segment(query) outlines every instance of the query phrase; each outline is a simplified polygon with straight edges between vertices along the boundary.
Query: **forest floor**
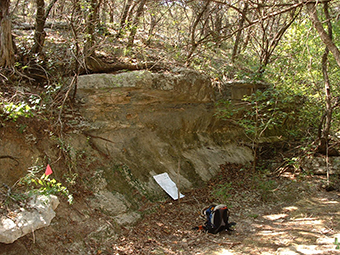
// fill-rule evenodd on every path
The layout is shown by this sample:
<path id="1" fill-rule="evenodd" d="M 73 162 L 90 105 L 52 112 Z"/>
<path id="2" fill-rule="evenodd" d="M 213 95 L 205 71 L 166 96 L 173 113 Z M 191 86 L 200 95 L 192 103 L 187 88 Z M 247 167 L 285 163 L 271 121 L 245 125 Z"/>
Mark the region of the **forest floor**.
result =
<path id="1" fill-rule="evenodd" d="M 158 255 L 167 254 L 213 254 L 217 255 L 236 254 L 340 254 L 340 250 L 334 243 L 336 237 L 340 240 L 340 190 L 327 191 L 321 187 L 325 181 L 323 176 L 310 175 L 305 173 L 285 172 L 278 177 L 262 173 L 251 174 L 250 170 L 238 165 L 230 165 L 221 166 L 221 174 L 209 182 L 206 186 L 182 193 L 186 196 L 178 201 L 168 200 L 161 202 L 147 203 L 140 211 L 144 218 L 135 226 L 124 229 L 116 240 L 109 244 L 92 243 L 88 248 L 88 254 L 154 254 Z M 221 233 L 214 235 L 192 229 L 205 223 L 205 219 L 200 216 L 201 209 L 214 203 L 226 203 L 230 210 L 230 221 L 237 222 L 234 231 Z M 68 233 L 81 234 L 81 230 L 68 221 L 66 234 L 58 233 L 60 238 L 66 238 Z M 30 254 L 44 254 L 42 249 L 36 252 L 30 253 L 33 249 L 31 237 L 24 237 L 22 241 Z M 62 246 L 61 242 L 56 241 L 50 244 L 56 252 Z M 20 254 L 5 252 L 5 246 L 9 249 L 10 245 L 0 245 L 0 254 Z M 47 230 L 42 235 L 47 238 L 56 240 L 55 232 L 48 237 Z M 58 58 L 63 54 L 53 54 Z M 39 230 L 36 235 L 38 242 Z"/>
<path id="2" fill-rule="evenodd" d="M 186 196 L 178 201 L 169 200 L 154 202 L 147 202 L 140 208 L 140 212 L 143 217 L 136 225 L 123 228 L 117 236 L 115 232 L 109 242 L 100 242 L 101 238 L 88 240 L 85 228 L 93 229 L 100 227 L 99 223 L 109 222 L 110 218 L 99 212 L 91 214 L 91 220 L 83 227 L 72 222 L 71 211 L 81 212 L 86 206 L 87 193 L 77 197 L 78 202 L 71 208 L 63 203 L 57 209 L 58 217 L 51 226 L 37 231 L 33 235 L 27 235 L 13 244 L 5 245 L 0 243 L 0 254 L 77 254 L 109 255 L 146 254 L 166 255 L 179 254 L 212 254 L 216 255 L 237 254 L 275 254 L 279 255 L 304 254 L 340 254 L 340 250 L 335 243 L 336 238 L 340 239 L 340 192 L 338 183 L 333 191 L 327 191 L 323 188 L 325 183 L 325 176 L 308 174 L 303 172 L 284 172 L 279 176 L 268 173 L 260 172 L 252 173 L 251 169 L 241 165 L 227 164 L 221 166 L 221 172 L 204 186 L 186 191 L 180 191 Z M 235 230 L 228 232 L 224 231 L 215 235 L 192 229 L 203 224 L 205 220 L 201 215 L 201 209 L 216 203 L 224 203 L 228 205 L 230 212 L 230 222 L 236 222 Z M 77 249 L 76 242 L 83 245 L 85 249 Z M 339 175 L 331 177 L 339 180 Z M 19 248 L 24 252 L 20 253 Z"/>
<path id="3" fill-rule="evenodd" d="M 340 192 L 336 191 L 328 192 L 320 188 L 324 181 L 322 176 L 305 176 L 301 174 L 287 173 L 279 178 L 268 177 L 259 179 L 246 173 L 240 166 L 229 165 L 222 168 L 222 175 L 212 181 L 205 187 L 185 193 L 185 197 L 177 201 L 168 200 L 161 203 L 145 205 L 144 219 L 131 229 L 126 229 L 109 250 L 114 254 L 239 254 L 340 254 L 340 250 L 334 243 L 336 238 L 340 238 Z M 225 194 L 224 198 L 230 209 L 231 214 L 230 221 L 238 223 L 231 232 L 223 232 L 215 235 L 192 229 L 196 226 L 201 225 L 206 221 L 200 215 L 200 210 L 206 205 L 222 201 L 213 201 L 211 194 L 220 195 Z"/>

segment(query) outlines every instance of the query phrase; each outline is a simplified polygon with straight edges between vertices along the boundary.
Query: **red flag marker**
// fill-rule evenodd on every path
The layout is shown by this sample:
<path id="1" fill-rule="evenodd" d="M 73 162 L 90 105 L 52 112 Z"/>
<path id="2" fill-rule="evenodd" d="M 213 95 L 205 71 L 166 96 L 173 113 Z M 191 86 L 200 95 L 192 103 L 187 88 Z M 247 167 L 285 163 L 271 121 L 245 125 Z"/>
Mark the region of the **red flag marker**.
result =
<path id="1" fill-rule="evenodd" d="M 45 171 L 45 175 L 48 176 L 53 173 L 53 172 L 49 164 L 48 164 Z"/>

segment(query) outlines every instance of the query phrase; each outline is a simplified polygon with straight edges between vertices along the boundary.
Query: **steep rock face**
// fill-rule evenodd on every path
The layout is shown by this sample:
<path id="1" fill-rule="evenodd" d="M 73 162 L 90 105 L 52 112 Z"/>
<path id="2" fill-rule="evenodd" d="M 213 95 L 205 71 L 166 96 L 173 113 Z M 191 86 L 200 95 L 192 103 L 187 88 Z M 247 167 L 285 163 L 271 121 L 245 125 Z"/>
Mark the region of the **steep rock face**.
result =
<path id="1" fill-rule="evenodd" d="M 79 76 L 77 95 L 80 116 L 76 121 L 72 115 L 70 121 L 73 129 L 63 136 L 64 141 L 60 141 L 49 131 L 49 127 L 34 123 L 34 132 L 30 132 L 10 129 L 12 133 L 6 133 L 0 141 L 0 155 L 9 155 L 10 157 L 1 158 L 0 176 L 5 184 L 11 185 L 40 159 L 38 163 L 43 164 L 48 160 L 55 162 L 60 161 L 60 153 L 67 154 L 81 175 L 85 172 L 88 179 L 87 183 L 94 195 L 88 198 L 90 207 L 97 208 L 112 216 L 126 215 L 126 218 L 136 218 L 131 209 L 137 209 L 140 202 L 145 198 L 152 199 L 166 198 L 167 196 L 154 180 L 153 175 L 167 172 L 173 181 L 177 183 L 182 191 L 207 181 L 219 171 L 219 165 L 226 162 L 245 163 L 253 160 L 250 149 L 237 145 L 237 141 L 240 137 L 240 131 L 230 123 L 214 118 L 215 94 L 209 78 L 193 71 L 180 70 L 176 73 L 153 73 L 146 71 L 139 71 L 116 74 L 96 74 Z M 56 177 L 65 175 L 65 166 L 52 164 Z M 121 217 L 118 222 L 126 222 Z"/>
<path id="2" fill-rule="evenodd" d="M 79 77 L 77 94 L 78 100 L 81 104 L 80 111 L 84 119 L 80 124 L 83 134 L 69 134 L 70 143 L 77 150 L 89 146 L 107 159 L 105 164 L 98 176 L 95 190 L 97 197 L 105 190 L 113 193 L 115 197 L 109 203 L 120 197 L 125 206 L 119 206 L 128 212 L 131 205 L 144 197 L 153 198 L 158 198 L 166 196 L 151 176 L 156 174 L 167 172 L 174 181 L 179 184 L 180 189 L 184 190 L 199 185 L 213 177 L 219 170 L 219 165 L 226 162 L 245 163 L 252 160 L 252 152 L 247 148 L 237 145 L 237 140 L 240 135 L 239 130 L 230 123 L 214 118 L 214 107 L 215 92 L 211 85 L 209 78 L 192 71 L 184 71 L 177 74 L 155 74 L 145 71 L 116 74 L 94 74 Z"/>
<path id="3" fill-rule="evenodd" d="M 120 227 L 135 223 L 141 216 L 138 212 L 139 207 L 146 205 L 144 201 L 169 198 L 153 179 L 153 175 L 167 172 L 173 181 L 177 183 L 182 194 L 189 188 L 201 185 L 219 172 L 219 165 L 226 162 L 245 163 L 252 160 L 251 149 L 237 145 L 242 138 L 242 132 L 231 123 L 217 119 L 214 115 L 216 94 L 211 85 L 209 78 L 192 71 L 179 70 L 176 74 L 140 71 L 117 74 L 97 74 L 80 76 L 77 91 L 77 111 L 66 112 L 65 117 L 69 123 L 63 123 L 65 130 L 61 139 L 54 133 L 48 122 L 27 119 L 24 126 L 19 123 L 8 123 L 1 128 L 0 153 L 0 175 L 1 181 L 11 187 L 31 166 L 51 164 L 53 170 L 53 178 L 70 181 L 64 184 L 75 194 L 75 204 L 71 207 L 62 200 L 56 211 L 57 216 L 49 227 L 41 229 L 35 233 L 36 240 L 46 253 L 54 254 L 53 247 L 44 241 L 46 235 L 55 236 L 64 231 L 66 225 L 70 229 L 74 228 L 79 235 L 68 247 L 68 251 L 87 253 L 84 243 L 90 243 L 94 240 L 100 240 L 104 243 L 112 243 L 120 231 Z M 24 249 L 26 243 L 19 240 L 10 246 L 0 246 L 3 251 Z M 66 157 L 68 161 L 62 161 Z"/>

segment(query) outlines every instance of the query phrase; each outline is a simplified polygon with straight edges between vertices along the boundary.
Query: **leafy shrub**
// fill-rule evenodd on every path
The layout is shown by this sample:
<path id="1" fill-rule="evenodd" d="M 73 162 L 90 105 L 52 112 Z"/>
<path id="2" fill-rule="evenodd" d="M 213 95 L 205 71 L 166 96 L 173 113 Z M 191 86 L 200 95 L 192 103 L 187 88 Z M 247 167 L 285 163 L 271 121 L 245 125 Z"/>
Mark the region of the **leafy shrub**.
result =
<path id="1" fill-rule="evenodd" d="M 297 138 L 302 136 L 304 132 L 303 127 L 299 124 L 303 123 L 304 113 L 304 96 L 297 94 L 289 93 L 286 91 L 274 88 L 270 88 L 264 91 L 258 90 L 250 96 L 245 96 L 243 99 L 243 104 L 235 105 L 230 101 L 223 101 L 218 103 L 217 108 L 217 116 L 223 119 L 232 119 L 239 125 L 244 128 L 246 135 L 252 140 L 258 140 L 265 135 L 270 136 L 283 136 L 287 138 Z"/>
<path id="2" fill-rule="evenodd" d="M 6 116 L 7 121 L 8 120 L 11 120 L 16 121 L 20 116 L 27 117 L 31 117 L 34 115 L 30 106 L 24 102 L 19 102 L 18 104 L 14 104 L 13 102 L 8 103 L 6 102 L 0 102 L 0 105 L 2 109 L 3 114 L 1 115 Z"/>
<path id="3" fill-rule="evenodd" d="M 20 180 L 20 183 L 26 185 L 28 188 L 29 193 L 38 193 L 46 195 L 51 195 L 49 194 L 58 195 L 60 194 L 65 196 L 70 204 L 74 203 L 73 202 L 73 198 L 72 194 L 70 194 L 68 189 L 59 182 L 57 182 L 54 178 L 50 180 L 49 176 L 53 173 L 51 169 L 48 164 L 44 174 L 39 178 L 38 179 L 37 174 L 41 171 L 42 167 L 43 166 L 33 166 L 33 167 L 29 169 L 28 174 Z"/>

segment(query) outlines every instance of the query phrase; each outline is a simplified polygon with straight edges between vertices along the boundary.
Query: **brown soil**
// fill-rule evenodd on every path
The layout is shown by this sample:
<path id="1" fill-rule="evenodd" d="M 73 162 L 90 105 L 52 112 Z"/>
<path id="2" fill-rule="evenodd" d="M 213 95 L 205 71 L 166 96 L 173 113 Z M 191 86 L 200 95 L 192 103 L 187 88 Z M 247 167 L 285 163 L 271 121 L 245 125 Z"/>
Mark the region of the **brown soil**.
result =
<path id="1" fill-rule="evenodd" d="M 0 244 L 0 254 L 145 254 L 331 254 L 340 254 L 340 250 L 334 243 L 335 238 L 340 238 L 340 199 L 339 184 L 335 186 L 336 190 L 329 192 L 321 188 L 324 181 L 324 176 L 311 176 L 304 173 L 292 173 L 286 172 L 278 178 L 262 173 L 251 174 L 251 170 L 241 165 L 227 164 L 221 166 L 221 172 L 204 187 L 182 192 L 186 196 L 179 201 L 168 200 L 161 202 L 146 202 L 139 212 L 144 216 L 136 226 L 126 227 L 119 231 L 113 220 L 98 209 L 90 208 L 87 204 L 87 198 L 92 195 L 85 186 L 71 188 L 77 202 L 70 207 L 61 197 L 61 203 L 56 211 L 57 215 L 50 226 L 33 232 L 8 245 Z M 230 233 L 225 232 L 215 235 L 196 230 L 192 228 L 203 224 L 205 219 L 200 216 L 201 209 L 213 203 L 226 203 L 230 209 L 231 214 L 230 221 L 237 223 L 234 230 Z M 113 226 L 107 232 L 108 237 L 97 236 L 92 233 L 106 225 Z M 94 165 L 79 173 L 82 179 L 94 172 L 97 166 Z M 0 201 L 4 202 L 8 189 L 1 185 Z M 9 209 L 5 203 L 0 203 L 0 213 L 6 213 Z M 15 166 L 15 159 L 9 162 Z M 339 177 L 332 177 L 339 183 Z M 12 136 L 17 137 L 14 132 Z"/>
<path id="2" fill-rule="evenodd" d="M 301 178 L 289 173 L 286 177 L 276 178 L 268 178 L 246 184 L 247 179 L 235 179 L 234 183 L 229 190 L 229 196 L 225 197 L 231 212 L 230 220 L 237 223 L 234 231 L 220 233 L 215 235 L 192 229 L 193 227 L 203 224 L 205 219 L 200 216 L 200 209 L 214 202 L 208 192 L 221 183 L 228 181 L 225 174 L 229 171 L 229 178 L 241 172 L 237 166 L 232 171 L 229 165 L 223 178 L 216 179 L 205 188 L 197 189 L 185 194 L 185 198 L 178 201 L 169 200 L 162 203 L 146 206 L 149 212 L 139 224 L 131 229 L 126 229 L 118 240 L 112 246 L 108 253 L 115 254 L 340 254 L 334 243 L 335 237 L 340 237 L 340 193 L 335 191 L 327 192 L 318 188 L 323 179 L 319 177 L 312 177 Z M 265 183 L 271 183 L 277 188 L 262 190 L 258 188 Z"/>
<path id="3" fill-rule="evenodd" d="M 162 202 L 146 203 L 140 211 L 144 218 L 135 226 L 124 228 L 117 237 L 113 231 L 112 239 L 103 241 L 103 237 L 89 237 L 92 231 L 110 222 L 110 218 L 106 216 L 99 211 L 91 212 L 91 217 L 83 226 L 73 220 L 77 217 L 82 217 L 86 209 L 86 193 L 81 197 L 77 197 L 77 204 L 70 206 L 63 202 L 57 209 L 57 216 L 53 221 L 51 226 L 35 231 L 32 235 L 28 235 L 9 245 L 0 244 L 0 254 L 218 254 L 340 254 L 334 243 L 336 237 L 340 239 L 340 193 L 336 191 L 328 192 L 319 188 L 324 180 L 319 176 L 304 176 L 300 174 L 287 173 L 279 178 L 266 176 L 262 174 L 249 174 L 250 169 L 243 169 L 242 166 L 228 164 L 221 167 L 221 174 L 210 182 L 204 187 L 185 192 L 185 197 L 179 201 L 167 200 Z M 237 223 L 233 231 L 220 233 L 215 235 L 192 229 L 203 224 L 205 219 L 200 216 L 200 210 L 209 204 L 227 202 L 231 212 L 230 221 Z M 85 246 L 86 253 L 82 247 L 77 249 L 78 244 Z"/>
<path id="4" fill-rule="evenodd" d="M 179 201 L 168 200 L 163 202 L 147 203 L 139 211 L 144 217 L 137 225 L 123 229 L 117 237 L 113 230 L 112 239 L 108 242 L 101 241 L 101 237 L 88 238 L 93 230 L 99 228 L 105 224 L 114 224 L 109 217 L 98 210 L 91 211 L 85 201 L 89 191 L 82 187 L 76 190 L 76 203 L 71 207 L 63 200 L 57 209 L 57 216 L 52 222 L 51 226 L 38 230 L 8 245 L 0 244 L 0 254 L 156 254 L 287 254 L 340 254 L 340 249 L 333 243 L 336 237 L 340 239 L 340 192 L 336 191 L 329 192 L 319 188 L 324 180 L 322 176 L 305 176 L 301 173 L 297 174 L 289 173 L 279 178 L 269 177 L 263 174 L 249 174 L 250 169 L 243 169 L 243 166 L 227 165 L 222 167 L 222 173 L 204 187 L 186 192 L 185 197 Z M 200 216 L 200 210 L 213 203 L 225 203 L 229 206 L 231 215 L 229 220 L 237 223 L 233 232 L 225 232 L 214 235 L 191 229 L 204 223 L 205 219 Z M 16 171 L 15 162 L 11 159 L 7 159 L 13 166 L 13 178 L 19 175 Z M 85 170 L 89 173 L 94 172 L 95 168 L 89 167 Z M 3 196 L 6 196 L 7 188 L 2 187 Z M 85 246 L 86 253 L 82 247 L 77 250 L 78 246 Z M 45 130 L 40 123 L 41 129 L 41 134 Z M 116 225 L 111 227 L 116 231 Z"/>

